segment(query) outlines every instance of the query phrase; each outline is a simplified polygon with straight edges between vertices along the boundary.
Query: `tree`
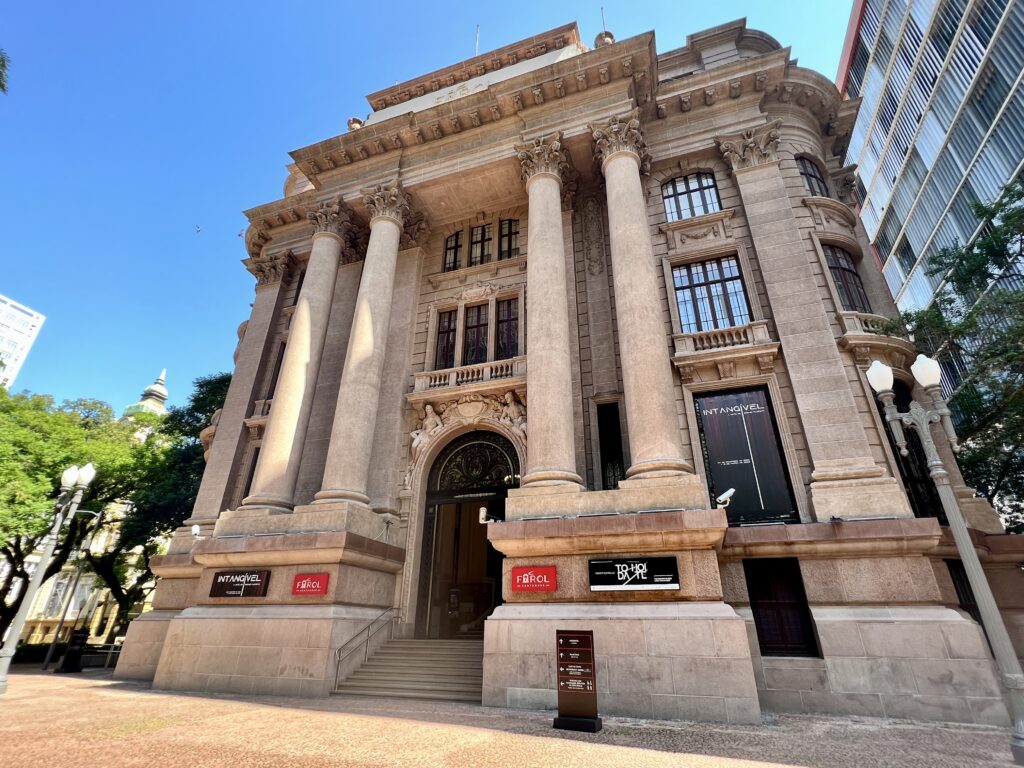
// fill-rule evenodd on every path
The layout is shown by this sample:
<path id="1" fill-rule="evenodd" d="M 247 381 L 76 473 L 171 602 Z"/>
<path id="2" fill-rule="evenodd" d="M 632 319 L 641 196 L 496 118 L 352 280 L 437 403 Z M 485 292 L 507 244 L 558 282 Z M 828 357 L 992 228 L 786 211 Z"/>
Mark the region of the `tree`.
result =
<path id="1" fill-rule="evenodd" d="M 162 551 L 164 538 L 178 528 L 191 512 L 205 466 L 199 432 L 209 424 L 214 413 L 224 402 L 231 375 L 223 373 L 195 379 L 193 391 L 185 407 L 172 407 L 167 415 L 140 445 L 133 471 L 137 473 L 120 509 L 122 514 L 107 521 L 113 532 L 113 543 L 100 555 L 87 554 L 88 564 L 108 587 L 117 606 L 116 618 L 110 632 L 111 639 L 125 631 L 132 608 L 144 600 L 153 580 L 149 559 Z"/>
<path id="2" fill-rule="evenodd" d="M 10 58 L 4 49 L 0 49 L 0 93 L 6 94 L 8 89 L 8 77 L 7 75 L 10 62 Z"/>
<path id="3" fill-rule="evenodd" d="M 994 203 L 973 205 L 975 214 L 984 225 L 981 234 L 968 245 L 955 244 L 941 251 L 929 261 L 928 274 L 946 279 L 931 305 L 922 311 L 904 313 L 901 320 L 914 334 L 917 347 L 941 360 L 948 374 L 955 371 L 962 377 L 950 401 L 963 447 L 958 459 L 965 479 L 996 508 L 1010 532 L 1024 532 L 1024 331 L 1024 182 L 1010 183 Z"/>
<path id="4" fill-rule="evenodd" d="M 65 402 L 58 407 L 49 396 L 24 393 L 13 396 L 0 387 L 0 503 L 0 554 L 6 567 L 0 583 L 0 635 L 4 633 L 21 605 L 24 585 L 29 577 L 26 562 L 48 531 L 52 519 L 61 473 L 69 465 L 93 462 L 97 469 L 97 476 L 84 497 L 82 507 L 97 509 L 123 496 L 129 491 L 127 467 L 135 461 L 133 433 L 139 427 L 115 421 L 108 405 L 94 401 Z M 73 551 L 80 545 L 88 525 L 86 517 L 76 517 L 65 526 L 45 578 L 60 571 Z"/>

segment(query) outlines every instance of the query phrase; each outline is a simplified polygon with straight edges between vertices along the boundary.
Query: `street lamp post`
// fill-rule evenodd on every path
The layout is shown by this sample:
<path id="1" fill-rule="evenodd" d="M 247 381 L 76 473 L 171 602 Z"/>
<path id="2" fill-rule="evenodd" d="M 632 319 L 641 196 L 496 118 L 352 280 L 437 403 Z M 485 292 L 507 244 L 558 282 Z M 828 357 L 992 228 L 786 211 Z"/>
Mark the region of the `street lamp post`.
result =
<path id="1" fill-rule="evenodd" d="M 18 642 L 36 593 L 44 578 L 65 521 L 74 517 L 85 490 L 95 477 L 96 471 L 90 462 L 80 469 L 76 466 L 69 467 L 61 476 L 61 492 L 57 502 L 53 522 L 40 558 L 25 590 L 24 597 L 14 620 L 9 628 L 7 639 L 0 651 L 0 694 L 6 693 L 8 672 L 13 657 L 16 651 Z"/>
<path id="2" fill-rule="evenodd" d="M 913 428 L 918 435 L 924 451 L 930 475 L 936 487 L 941 503 L 980 613 L 1005 689 L 1012 724 L 1011 751 L 1017 764 L 1024 765 L 1024 674 L 971 539 L 952 488 L 949 477 L 931 434 L 931 424 L 940 422 L 953 452 L 958 452 L 960 448 L 948 407 L 940 391 L 941 370 L 937 361 L 919 354 L 910 371 L 932 401 L 930 410 L 913 400 L 907 412 L 900 412 L 895 405 L 892 368 L 875 359 L 866 372 L 868 382 L 884 406 L 885 418 L 902 456 L 908 453 L 904 427 Z"/>

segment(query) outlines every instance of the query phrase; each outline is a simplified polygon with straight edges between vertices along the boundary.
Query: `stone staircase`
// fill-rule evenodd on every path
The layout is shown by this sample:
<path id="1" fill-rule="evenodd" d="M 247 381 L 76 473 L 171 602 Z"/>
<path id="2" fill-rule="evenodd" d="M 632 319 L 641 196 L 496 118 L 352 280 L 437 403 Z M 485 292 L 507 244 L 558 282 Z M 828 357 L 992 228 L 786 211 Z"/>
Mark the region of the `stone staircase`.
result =
<path id="1" fill-rule="evenodd" d="M 360 667 L 337 686 L 335 693 L 351 695 L 457 701 L 481 703 L 483 640 L 481 632 L 458 639 L 435 640 L 425 639 L 399 639 L 387 641 Z"/>

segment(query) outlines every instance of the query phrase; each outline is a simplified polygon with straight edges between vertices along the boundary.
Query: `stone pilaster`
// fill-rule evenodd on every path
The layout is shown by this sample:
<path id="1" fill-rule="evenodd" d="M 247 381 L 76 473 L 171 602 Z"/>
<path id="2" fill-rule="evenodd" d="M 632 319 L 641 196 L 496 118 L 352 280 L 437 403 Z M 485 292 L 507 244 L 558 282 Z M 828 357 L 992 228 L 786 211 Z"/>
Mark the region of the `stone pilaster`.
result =
<path id="1" fill-rule="evenodd" d="M 529 361 L 527 380 L 530 414 L 530 425 L 527 467 L 521 482 L 522 486 L 562 485 L 579 489 L 583 484 L 576 470 L 568 315 L 568 289 L 562 219 L 562 186 L 569 164 L 559 133 L 514 147 L 521 164 L 529 201 L 528 228 L 529 256 L 527 270 L 527 333 Z"/>
<path id="2" fill-rule="evenodd" d="M 785 359 L 813 466 L 811 494 L 817 520 L 846 515 L 913 516 L 896 480 L 875 463 L 816 279 L 814 246 L 802 236 L 775 154 L 781 137 L 781 119 L 729 136 L 716 137 L 716 144 L 734 174 L 739 189 Z"/>
<path id="3" fill-rule="evenodd" d="M 307 216 L 314 227 L 312 249 L 302 287 L 294 312 L 271 412 L 249 496 L 243 500 L 243 509 L 282 512 L 290 511 L 294 503 L 293 496 L 320 363 L 340 256 L 350 226 L 350 214 L 339 200 L 325 202 Z"/>
<path id="4" fill-rule="evenodd" d="M 659 294 L 659 282 L 647 220 L 645 196 L 641 175 L 650 165 L 637 110 L 591 128 L 605 178 L 617 325 L 630 449 L 631 465 L 626 474 L 629 479 L 693 473 L 692 467 L 685 461 L 675 405 L 676 395 L 661 308 L 656 298 Z"/>
<path id="5" fill-rule="evenodd" d="M 362 190 L 364 202 L 370 210 L 370 238 L 360 284 L 333 424 L 321 491 L 316 494 L 314 503 L 345 501 L 365 505 L 369 500 L 367 489 L 370 463 L 386 349 L 397 259 L 405 222 L 410 212 L 409 197 L 397 183 Z"/>

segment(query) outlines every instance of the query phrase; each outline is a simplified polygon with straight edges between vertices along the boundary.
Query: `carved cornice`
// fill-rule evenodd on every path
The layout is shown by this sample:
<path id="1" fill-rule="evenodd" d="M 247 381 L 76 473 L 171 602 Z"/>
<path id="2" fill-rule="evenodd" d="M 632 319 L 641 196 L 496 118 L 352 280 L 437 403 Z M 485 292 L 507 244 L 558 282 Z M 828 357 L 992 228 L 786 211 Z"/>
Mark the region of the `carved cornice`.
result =
<path id="1" fill-rule="evenodd" d="M 373 187 L 364 188 L 360 190 L 363 197 L 363 203 L 369 208 L 371 224 L 375 218 L 383 217 L 390 218 L 398 223 L 400 227 L 404 226 L 406 218 L 410 213 L 411 203 L 410 195 L 403 190 L 397 180 L 387 184 L 380 184 Z"/>
<path id="2" fill-rule="evenodd" d="M 639 110 L 636 109 L 622 116 L 615 115 L 604 125 L 591 124 L 589 127 L 592 132 L 596 147 L 595 156 L 602 165 L 611 156 L 620 152 L 629 152 L 635 155 L 639 161 L 641 173 L 647 174 L 650 170 L 650 157 L 643 135 L 639 118 Z"/>
<path id="3" fill-rule="evenodd" d="M 352 226 L 352 214 L 339 198 L 321 202 L 318 208 L 307 213 L 307 219 L 314 225 L 314 233 L 320 233 L 325 232 L 334 234 L 343 239 L 347 236 Z"/>
<path id="4" fill-rule="evenodd" d="M 542 173 L 552 174 L 558 178 L 563 184 L 569 174 L 569 156 L 562 144 L 562 135 L 560 131 L 551 135 L 539 137 L 529 142 L 515 145 L 515 150 L 522 168 L 522 179 L 527 182 L 536 175 Z"/>
<path id="5" fill-rule="evenodd" d="M 262 286 L 280 282 L 284 279 L 295 260 L 291 249 L 274 254 L 265 254 L 261 253 L 256 256 L 243 260 L 247 270 L 256 277 L 258 285 Z"/>
<path id="6" fill-rule="evenodd" d="M 777 149 L 781 136 L 782 119 L 776 119 L 764 125 L 748 129 L 738 134 L 716 137 L 715 142 L 722 156 L 734 172 L 739 170 L 777 161 Z"/>

